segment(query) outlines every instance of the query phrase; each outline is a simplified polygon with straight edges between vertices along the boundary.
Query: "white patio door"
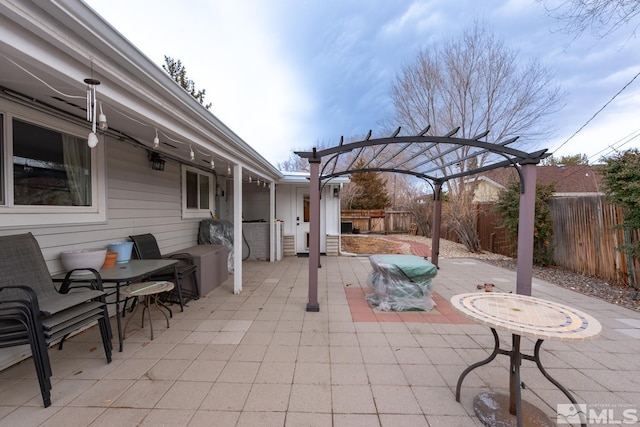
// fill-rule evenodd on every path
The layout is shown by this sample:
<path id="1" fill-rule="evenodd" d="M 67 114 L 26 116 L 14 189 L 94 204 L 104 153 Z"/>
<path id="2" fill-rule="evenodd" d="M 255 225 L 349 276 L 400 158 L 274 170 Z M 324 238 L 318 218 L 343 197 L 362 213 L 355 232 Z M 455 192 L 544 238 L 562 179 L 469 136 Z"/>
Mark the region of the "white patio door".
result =
<path id="1" fill-rule="evenodd" d="M 309 253 L 309 233 L 310 207 L 309 190 L 298 188 L 296 195 L 296 253 Z"/>

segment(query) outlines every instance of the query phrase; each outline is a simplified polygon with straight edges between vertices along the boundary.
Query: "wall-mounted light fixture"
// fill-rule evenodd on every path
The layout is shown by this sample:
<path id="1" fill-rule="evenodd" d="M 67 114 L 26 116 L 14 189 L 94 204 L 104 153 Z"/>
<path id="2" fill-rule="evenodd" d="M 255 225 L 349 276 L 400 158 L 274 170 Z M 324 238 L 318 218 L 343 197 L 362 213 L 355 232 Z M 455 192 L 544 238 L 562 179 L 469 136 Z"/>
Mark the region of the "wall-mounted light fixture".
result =
<path id="1" fill-rule="evenodd" d="M 149 152 L 149 159 L 151 162 L 151 168 L 154 170 L 160 171 L 164 171 L 165 161 L 163 157 L 158 153 L 154 152 Z"/>
<path id="2" fill-rule="evenodd" d="M 337 198 L 338 196 L 339 198 L 339 189 L 338 187 L 334 187 L 333 190 L 333 196 Z"/>

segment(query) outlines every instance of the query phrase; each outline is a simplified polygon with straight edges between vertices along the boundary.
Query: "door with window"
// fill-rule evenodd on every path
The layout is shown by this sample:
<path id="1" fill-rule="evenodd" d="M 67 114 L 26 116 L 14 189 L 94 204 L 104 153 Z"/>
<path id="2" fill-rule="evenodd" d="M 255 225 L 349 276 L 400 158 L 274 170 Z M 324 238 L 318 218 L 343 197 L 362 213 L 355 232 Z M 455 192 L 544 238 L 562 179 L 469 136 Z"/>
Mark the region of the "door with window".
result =
<path id="1" fill-rule="evenodd" d="M 310 205 L 309 190 L 305 188 L 297 189 L 296 206 L 296 253 L 309 253 L 309 237 Z"/>

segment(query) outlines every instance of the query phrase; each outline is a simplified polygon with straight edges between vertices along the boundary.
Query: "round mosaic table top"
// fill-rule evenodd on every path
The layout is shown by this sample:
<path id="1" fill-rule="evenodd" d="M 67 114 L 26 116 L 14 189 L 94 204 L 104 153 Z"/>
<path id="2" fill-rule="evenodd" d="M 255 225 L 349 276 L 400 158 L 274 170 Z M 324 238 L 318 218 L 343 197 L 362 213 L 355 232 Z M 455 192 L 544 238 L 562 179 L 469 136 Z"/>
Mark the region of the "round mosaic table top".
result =
<path id="1" fill-rule="evenodd" d="M 568 306 L 530 296 L 508 293 L 490 292 L 458 294 L 452 297 L 450 301 L 455 308 L 467 316 L 492 328 L 531 338 L 547 340 L 568 340 L 577 341 L 597 337 L 600 333 L 602 328 L 600 323 L 593 317 L 583 312 Z"/>

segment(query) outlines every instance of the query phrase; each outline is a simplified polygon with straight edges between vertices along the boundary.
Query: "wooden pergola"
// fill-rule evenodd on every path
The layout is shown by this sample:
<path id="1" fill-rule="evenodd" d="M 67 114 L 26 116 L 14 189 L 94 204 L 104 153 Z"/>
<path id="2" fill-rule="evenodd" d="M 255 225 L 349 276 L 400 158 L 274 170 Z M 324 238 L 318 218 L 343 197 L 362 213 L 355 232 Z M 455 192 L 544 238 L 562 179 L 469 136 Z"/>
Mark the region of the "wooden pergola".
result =
<path id="1" fill-rule="evenodd" d="M 423 179 L 432 186 L 434 200 L 432 238 L 432 263 L 438 265 L 441 216 L 441 200 L 442 186 L 454 179 L 460 179 L 497 168 L 512 167 L 516 169 L 520 178 L 520 196 L 517 261 L 517 281 L 516 290 L 518 294 L 531 295 L 531 286 L 533 266 L 534 220 L 536 185 L 536 165 L 543 159 L 549 156 L 546 149 L 529 153 L 512 147 L 517 137 L 498 142 L 486 142 L 487 131 L 471 138 L 456 138 L 459 127 L 442 136 L 427 135 L 429 126 L 415 136 L 399 136 L 400 127 L 389 137 L 371 139 L 371 130 L 363 140 L 344 144 L 342 137 L 337 146 L 326 149 L 295 153 L 308 160 L 310 165 L 309 291 L 307 311 L 319 311 L 318 294 L 318 270 L 320 266 L 320 202 L 321 186 L 330 179 L 343 175 L 366 172 L 385 172 L 407 174 Z M 340 166 L 340 156 L 349 155 L 348 167 Z M 452 166 L 459 166 L 457 171 L 452 173 Z M 328 159 L 319 170 L 324 158 Z"/>

